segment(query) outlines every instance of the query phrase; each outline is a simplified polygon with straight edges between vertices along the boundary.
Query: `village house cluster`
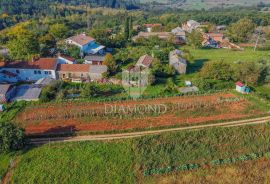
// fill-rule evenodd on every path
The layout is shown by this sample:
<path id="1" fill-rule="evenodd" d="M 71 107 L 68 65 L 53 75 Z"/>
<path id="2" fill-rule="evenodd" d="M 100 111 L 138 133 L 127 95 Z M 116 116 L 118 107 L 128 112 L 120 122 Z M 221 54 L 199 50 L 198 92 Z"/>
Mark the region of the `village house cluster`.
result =
<path id="1" fill-rule="evenodd" d="M 106 47 L 97 43 L 94 38 L 93 38 L 83 33 L 68 38 L 63 41 L 67 44 L 76 46 L 80 51 L 80 56 L 85 58 L 83 64 L 78 64 L 76 59 L 59 53 L 55 58 L 45 58 L 33 57 L 31 61 L 18 61 L 4 62 L 0 63 L 0 82 L 6 84 L 0 84 L 0 102 L 6 102 L 12 100 L 38 100 L 39 94 L 41 93 L 42 87 L 55 80 L 60 80 L 78 83 L 89 82 L 100 82 L 104 80 L 104 74 L 108 71 L 108 67 L 104 63 L 107 52 Z M 202 31 L 205 25 L 193 20 L 190 20 L 180 26 L 173 29 L 169 32 L 162 31 L 162 24 L 144 24 L 143 27 L 139 26 L 132 27 L 138 31 L 138 35 L 131 39 L 136 42 L 140 39 L 148 39 L 155 36 L 162 40 L 171 41 L 177 45 L 181 45 L 187 43 L 187 35 L 191 33 L 195 30 L 201 31 L 203 40 L 201 45 L 204 47 L 216 48 L 241 49 L 240 47 L 230 42 L 223 34 L 224 26 L 216 26 L 216 32 L 208 32 Z M 175 70 L 179 74 L 186 74 L 188 62 L 186 60 L 183 51 L 175 49 L 171 51 L 168 57 L 169 63 Z M 123 73 L 140 73 L 145 71 L 151 69 L 154 58 L 153 56 L 143 55 L 138 60 L 134 67 L 124 70 Z M 185 81 L 186 87 L 179 88 L 179 92 L 185 93 L 199 91 L 197 87 L 192 85 L 191 81 Z M 129 80 L 126 85 L 134 86 L 139 85 L 137 81 L 130 79 Z M 237 83 L 237 91 L 242 92 L 249 92 L 246 90 L 242 89 L 244 86 Z M 10 85 L 19 82 L 26 82 L 31 84 L 27 84 L 16 86 Z M 125 84 L 123 80 L 121 84 Z M 146 85 L 147 81 L 146 82 L 142 85 Z"/>

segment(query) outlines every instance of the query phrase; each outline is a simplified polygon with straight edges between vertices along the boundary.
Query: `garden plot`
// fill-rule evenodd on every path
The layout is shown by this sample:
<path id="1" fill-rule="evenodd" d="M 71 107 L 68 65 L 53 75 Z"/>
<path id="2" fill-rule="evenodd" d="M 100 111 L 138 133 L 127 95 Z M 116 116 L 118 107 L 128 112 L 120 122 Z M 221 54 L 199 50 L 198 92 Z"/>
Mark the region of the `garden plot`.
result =
<path id="1" fill-rule="evenodd" d="M 78 132 L 95 132 L 118 131 L 167 127 L 209 122 L 214 121 L 221 121 L 238 119 L 258 115 L 264 113 L 255 109 L 252 103 L 244 99 L 229 93 L 219 93 L 210 95 L 161 98 L 142 100 L 135 100 L 95 103 L 82 102 L 78 103 L 68 103 L 45 104 L 27 107 L 23 112 L 19 113 L 15 121 L 26 129 L 27 134 L 32 135 L 67 134 Z"/>

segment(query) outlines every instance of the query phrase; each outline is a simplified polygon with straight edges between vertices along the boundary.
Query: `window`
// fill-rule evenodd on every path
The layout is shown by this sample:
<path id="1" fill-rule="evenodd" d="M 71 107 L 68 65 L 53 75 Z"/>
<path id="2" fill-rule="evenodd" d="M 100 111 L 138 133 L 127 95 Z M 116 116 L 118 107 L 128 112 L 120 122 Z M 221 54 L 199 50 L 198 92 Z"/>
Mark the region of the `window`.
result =
<path id="1" fill-rule="evenodd" d="M 50 71 L 48 71 L 49 75 L 51 75 L 53 73 Z"/>
<path id="2" fill-rule="evenodd" d="M 18 70 L 16 70 L 16 73 L 19 74 L 21 72 Z"/>
<path id="3" fill-rule="evenodd" d="M 34 74 L 37 74 L 37 71 L 35 69 Z"/>
<path id="4" fill-rule="evenodd" d="M 85 76 L 83 75 L 85 74 L 81 73 L 81 77 Z"/>
<path id="5" fill-rule="evenodd" d="M 38 74 L 41 74 L 41 71 L 38 71 Z"/>
<path id="6" fill-rule="evenodd" d="M 48 75 L 48 71 L 43 72 L 46 74 L 44 75 Z"/>

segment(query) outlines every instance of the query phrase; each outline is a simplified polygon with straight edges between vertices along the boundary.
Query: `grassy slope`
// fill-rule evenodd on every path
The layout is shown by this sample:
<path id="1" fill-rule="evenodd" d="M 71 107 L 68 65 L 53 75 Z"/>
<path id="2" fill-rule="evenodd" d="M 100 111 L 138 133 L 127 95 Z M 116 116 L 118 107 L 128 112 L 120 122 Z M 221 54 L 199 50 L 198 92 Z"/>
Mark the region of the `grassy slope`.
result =
<path id="1" fill-rule="evenodd" d="M 85 183 L 83 184 L 92 183 L 94 184 L 99 183 L 134 183 L 134 178 L 132 168 L 132 156 L 129 141 L 124 142 L 90 143 L 55 144 L 52 146 L 47 145 L 30 151 L 22 157 L 12 179 L 12 183 L 41 183 L 46 184 L 57 183 L 61 184 L 70 183 Z"/>
<path id="2" fill-rule="evenodd" d="M 213 159 L 237 156 L 247 153 L 264 151 L 269 150 L 270 134 L 270 125 L 253 126 L 234 128 L 224 128 L 195 131 L 190 131 L 153 136 L 131 140 L 104 142 L 106 143 L 96 142 L 89 143 L 89 142 L 46 145 L 38 148 L 34 148 L 21 156 L 21 159 L 16 168 L 12 179 L 13 183 L 41 183 L 135 183 L 135 175 L 137 182 L 143 182 L 150 179 L 142 176 L 143 170 L 157 167 L 178 165 L 182 163 L 198 163 L 207 162 Z"/>
<path id="3" fill-rule="evenodd" d="M 13 157 L 9 154 L 0 154 L 0 182 L 2 177 L 3 177 L 7 170 L 9 166 L 10 162 L 10 161 L 12 158 Z"/>

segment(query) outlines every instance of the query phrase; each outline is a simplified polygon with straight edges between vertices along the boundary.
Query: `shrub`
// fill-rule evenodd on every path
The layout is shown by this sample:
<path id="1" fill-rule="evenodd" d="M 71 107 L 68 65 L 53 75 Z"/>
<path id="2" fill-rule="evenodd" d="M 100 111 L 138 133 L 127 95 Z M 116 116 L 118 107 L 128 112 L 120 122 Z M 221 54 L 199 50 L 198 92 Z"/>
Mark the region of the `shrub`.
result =
<path id="1" fill-rule="evenodd" d="M 0 151 L 3 152 L 9 152 L 21 149 L 25 146 L 25 136 L 24 131 L 23 129 L 18 127 L 11 123 L 4 123 L 0 124 Z"/>

